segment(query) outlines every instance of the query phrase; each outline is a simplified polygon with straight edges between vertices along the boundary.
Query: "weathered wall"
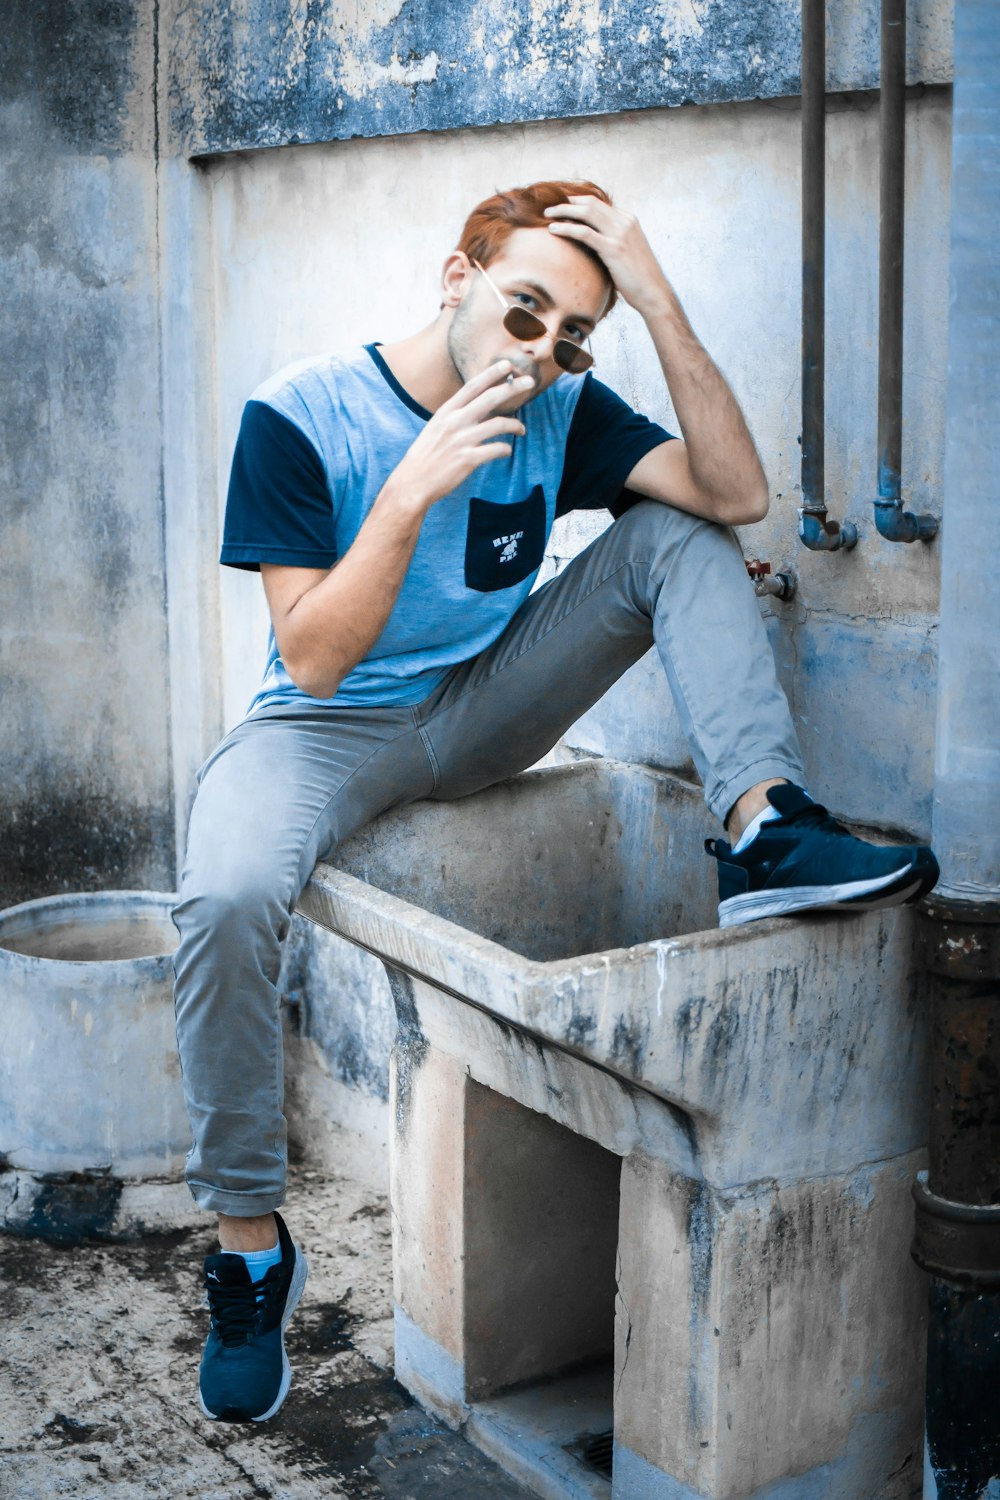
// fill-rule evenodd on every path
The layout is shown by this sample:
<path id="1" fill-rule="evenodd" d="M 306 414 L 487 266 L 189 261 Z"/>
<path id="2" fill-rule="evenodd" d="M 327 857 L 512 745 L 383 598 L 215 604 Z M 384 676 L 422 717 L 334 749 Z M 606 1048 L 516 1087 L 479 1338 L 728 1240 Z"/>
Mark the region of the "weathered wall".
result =
<path id="1" fill-rule="evenodd" d="M 6 775 L 0 821 L 0 901 L 66 886 L 169 885 L 200 758 L 244 708 L 260 672 L 267 621 L 259 581 L 214 566 L 225 483 L 241 406 L 254 384 L 292 358 L 373 338 L 395 339 L 434 316 L 436 272 L 472 202 L 498 185 L 546 175 L 593 175 L 638 212 L 701 333 L 742 398 L 772 479 L 772 518 L 744 538 L 746 548 L 800 572 L 798 600 L 768 611 L 816 790 L 849 816 L 924 833 L 930 818 L 938 548 L 893 548 L 876 537 L 867 510 L 874 472 L 876 147 L 877 0 L 832 0 L 828 77 L 833 90 L 829 128 L 828 494 L 833 513 L 858 521 L 862 541 L 853 555 L 811 556 L 798 545 L 798 0 L 535 0 L 502 10 L 368 0 L 356 4 L 119 0 L 21 9 L 1 42 L 5 408 L 11 414 L 0 459 L 3 499 L 0 753 Z M 914 508 L 940 511 L 949 139 L 950 19 L 949 0 L 911 0 L 908 77 L 918 87 L 909 103 L 904 493 Z M 286 973 L 311 1038 L 344 1086 L 380 1097 L 392 1015 L 372 961 L 360 956 L 328 979 L 320 1017 L 312 951 L 295 944 Z M 572 746 L 677 768 L 688 758 L 654 660 L 648 657 L 568 737 Z M 645 330 L 621 307 L 595 339 L 600 374 L 636 405 L 671 425 L 669 405 Z M 572 517 L 553 536 L 548 571 L 584 544 L 596 521 Z"/>
<path id="2" fill-rule="evenodd" d="M 44 1 L 7 12 L 0 45 L 0 282 L 5 290 L 0 342 L 3 424 L 0 473 L 0 904 L 63 889 L 166 886 L 173 879 L 160 476 L 159 370 L 154 163 L 152 7 L 140 0 L 68 5 Z"/>
<path id="3" fill-rule="evenodd" d="M 894 547 L 877 537 L 869 515 L 875 468 L 877 233 L 877 110 L 863 94 L 833 105 L 830 118 L 827 479 L 832 514 L 856 519 L 862 538 L 853 554 L 811 555 L 798 543 L 799 305 L 798 108 L 789 101 L 630 113 L 604 118 L 290 149 L 222 160 L 212 170 L 215 234 L 219 474 L 226 474 L 243 401 L 256 382 L 292 358 L 373 339 L 393 340 L 436 315 L 436 274 L 469 206 L 496 184 L 569 173 L 591 175 L 639 213 L 697 328 L 742 399 L 770 476 L 774 504 L 768 522 L 743 534 L 745 550 L 798 570 L 801 588 L 793 604 L 772 609 L 779 660 L 797 712 L 813 787 L 841 811 L 860 820 L 924 832 L 929 826 L 933 758 L 937 549 L 932 546 Z M 908 105 L 908 226 L 904 476 L 907 497 L 916 508 L 940 512 L 946 318 L 949 101 L 944 90 L 929 90 Z M 656 659 L 650 655 L 571 733 L 571 744 L 672 768 L 689 758 Z M 638 316 L 620 306 L 594 338 L 599 373 L 638 407 L 676 428 L 652 346 Z M 222 582 L 227 720 L 241 715 L 258 679 L 267 616 L 258 579 L 228 571 Z M 607 518 L 580 515 L 560 524 L 552 540 L 550 569 L 577 549 Z M 386 201 L 401 232 L 386 232 Z"/>
<path id="4" fill-rule="evenodd" d="M 221 12 L 208 0 L 179 4 L 171 31 L 170 126 L 189 155 L 229 150 L 610 113 L 638 108 L 726 102 L 795 95 L 800 85 L 800 0 L 518 0 L 502 7 L 483 0 L 460 6 L 413 0 L 363 0 L 353 5 L 261 0 L 236 0 Z M 830 6 L 830 90 L 870 88 L 877 85 L 878 0 L 835 0 Z M 910 81 L 943 82 L 950 78 L 950 4 L 937 0 L 910 0 L 908 74 Z"/>

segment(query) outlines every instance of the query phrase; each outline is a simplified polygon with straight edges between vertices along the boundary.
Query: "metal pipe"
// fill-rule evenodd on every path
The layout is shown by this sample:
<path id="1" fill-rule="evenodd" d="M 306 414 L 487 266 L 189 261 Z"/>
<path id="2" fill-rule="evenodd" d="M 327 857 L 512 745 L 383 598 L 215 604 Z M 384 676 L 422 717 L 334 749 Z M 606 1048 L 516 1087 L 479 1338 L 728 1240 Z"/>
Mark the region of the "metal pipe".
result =
<path id="1" fill-rule="evenodd" d="M 954 23 L 955 90 L 953 111 L 950 304 L 944 490 L 949 524 L 943 531 L 933 841 L 943 870 L 920 920 L 932 1009 L 930 1170 L 918 1186 L 914 1256 L 929 1273 L 926 1500 L 977 1500 L 1000 1493 L 1000 733 L 1000 529 L 992 521 L 1000 456 L 1000 264 L 994 250 L 1000 211 L 1000 11 L 993 0 L 956 0 Z"/>
<path id="2" fill-rule="evenodd" d="M 878 489 L 874 504 L 876 528 L 888 541 L 905 542 L 931 539 L 938 529 L 937 519 L 929 515 L 917 515 L 904 511 L 901 493 L 903 350 L 906 0 L 881 0 L 879 315 L 878 398 Z"/>
<path id="3" fill-rule="evenodd" d="M 825 0 L 802 0 L 802 134 L 801 138 L 802 212 L 802 347 L 801 506 L 799 510 L 799 537 L 809 550 L 830 551 L 853 547 L 857 540 L 857 529 L 849 523 L 841 524 L 828 517 L 825 496 L 824 420 L 825 416 L 825 113 L 826 109 L 825 38 L 826 19 Z"/>
<path id="4" fill-rule="evenodd" d="M 913 1257 L 930 1274 L 926 1415 L 926 1498 L 980 1500 L 1000 1487 L 1000 907 L 942 900 L 931 896 L 922 915 L 923 954 L 932 990 L 930 1168 L 914 1184 L 916 1215 Z"/>

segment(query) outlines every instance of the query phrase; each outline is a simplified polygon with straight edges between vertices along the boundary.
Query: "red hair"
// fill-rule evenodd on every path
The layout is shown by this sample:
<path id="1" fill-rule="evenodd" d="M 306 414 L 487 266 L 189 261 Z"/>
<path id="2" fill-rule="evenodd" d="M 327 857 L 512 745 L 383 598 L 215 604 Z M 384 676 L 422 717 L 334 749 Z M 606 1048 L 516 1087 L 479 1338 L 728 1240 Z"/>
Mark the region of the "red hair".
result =
<path id="1" fill-rule="evenodd" d="M 606 191 L 590 181 L 555 181 L 543 181 L 497 193 L 477 205 L 469 215 L 464 225 L 456 248 L 486 267 L 501 253 L 504 243 L 517 228 L 546 228 L 552 221 L 543 215 L 546 208 L 568 202 L 571 196 L 592 195 L 610 206 L 612 200 Z M 611 286 L 605 314 L 609 313 L 617 300 L 617 292 L 607 268 L 595 252 L 577 241 L 572 242 L 595 263 Z"/>

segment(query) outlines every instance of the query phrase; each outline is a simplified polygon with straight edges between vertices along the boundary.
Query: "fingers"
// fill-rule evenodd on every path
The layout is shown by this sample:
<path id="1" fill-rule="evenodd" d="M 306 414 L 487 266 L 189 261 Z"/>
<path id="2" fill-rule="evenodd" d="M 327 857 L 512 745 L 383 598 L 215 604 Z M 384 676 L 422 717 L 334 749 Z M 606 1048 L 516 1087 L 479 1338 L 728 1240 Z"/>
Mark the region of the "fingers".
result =
<path id="1" fill-rule="evenodd" d="M 544 210 L 545 216 L 551 218 L 562 218 L 585 219 L 598 215 L 600 209 L 604 209 L 608 213 L 612 213 L 608 206 L 597 199 L 592 197 L 571 198 L 568 202 L 551 206 Z"/>
<path id="2" fill-rule="evenodd" d="M 456 408 L 467 405 L 477 397 L 505 383 L 512 367 L 510 361 L 504 360 L 488 367 L 465 383 L 456 394 L 441 407 Z"/>
<path id="3" fill-rule="evenodd" d="M 559 237 L 575 239 L 587 243 L 607 242 L 606 236 L 602 235 L 588 224 L 563 221 L 549 223 L 548 229 Z"/>
<path id="4" fill-rule="evenodd" d="M 475 419 L 481 419 L 514 396 L 519 396 L 529 389 L 535 387 L 535 379 L 529 375 L 516 378 L 508 384 L 505 376 L 500 383 L 475 396 L 464 405 L 463 415 Z"/>
<path id="5" fill-rule="evenodd" d="M 474 431 L 476 443 L 493 438 L 502 434 L 525 435 L 526 431 L 524 423 L 514 416 L 498 416 L 478 424 Z"/>
<path id="6" fill-rule="evenodd" d="M 480 446 L 474 450 L 474 467 L 480 466 L 481 464 L 510 457 L 513 451 L 511 445 L 498 443 Z"/>

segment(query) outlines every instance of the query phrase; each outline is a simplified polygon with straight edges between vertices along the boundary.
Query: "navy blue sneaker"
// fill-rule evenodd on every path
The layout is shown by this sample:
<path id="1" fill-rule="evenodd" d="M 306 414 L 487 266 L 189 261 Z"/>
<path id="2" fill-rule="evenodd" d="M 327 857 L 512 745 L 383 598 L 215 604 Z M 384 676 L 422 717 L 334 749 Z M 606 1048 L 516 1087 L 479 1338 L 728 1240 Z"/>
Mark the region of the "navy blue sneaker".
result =
<path id="1" fill-rule="evenodd" d="M 291 1383 L 291 1369 L 284 1346 L 284 1330 L 301 1297 L 308 1271 L 306 1259 L 291 1239 L 281 1216 L 275 1213 L 282 1256 L 280 1263 L 270 1268 L 261 1282 L 252 1282 L 245 1260 L 240 1255 L 223 1252 L 206 1257 L 204 1269 L 211 1327 L 200 1367 L 200 1404 L 209 1419 L 228 1421 L 265 1421 L 274 1415 L 283 1403 Z"/>
<path id="2" fill-rule="evenodd" d="M 844 908 L 854 910 L 887 907 L 917 900 L 931 890 L 939 878 L 939 865 L 929 846 L 879 846 L 856 838 L 799 788 L 787 783 L 769 788 L 765 796 L 781 816 L 765 823 L 745 850 L 735 854 L 726 840 L 706 840 L 705 849 L 718 860 L 720 926 L 724 928 L 755 920 L 798 912 Z"/>

